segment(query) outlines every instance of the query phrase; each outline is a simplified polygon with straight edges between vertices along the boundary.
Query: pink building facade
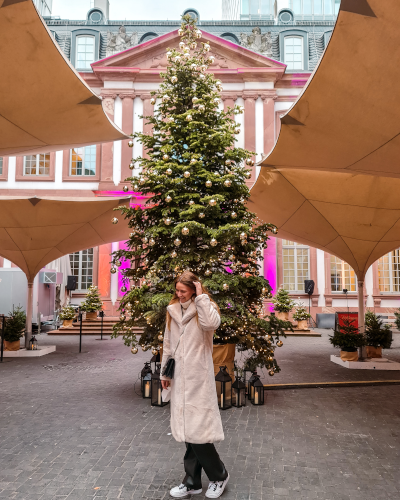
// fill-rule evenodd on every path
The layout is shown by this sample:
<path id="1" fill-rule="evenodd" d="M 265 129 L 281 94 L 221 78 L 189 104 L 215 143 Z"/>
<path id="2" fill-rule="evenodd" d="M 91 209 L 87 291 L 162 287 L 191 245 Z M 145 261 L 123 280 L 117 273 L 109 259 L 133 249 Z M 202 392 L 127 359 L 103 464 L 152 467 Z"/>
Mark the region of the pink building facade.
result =
<path id="1" fill-rule="evenodd" d="M 237 137 L 237 145 L 256 152 L 254 159 L 258 161 L 272 149 L 280 132 L 280 116 L 288 111 L 308 80 L 310 72 L 288 73 L 285 64 L 266 57 L 203 31 L 203 41 L 209 41 L 215 60 L 210 69 L 222 82 L 221 109 L 237 104 L 244 106 L 245 113 L 234 117 L 242 127 Z M 0 195 L 47 196 L 122 196 L 125 178 L 141 174 L 139 168 L 129 169 L 131 158 L 143 155 L 142 145 L 136 142 L 131 150 L 125 141 L 23 157 L 5 157 L 0 160 Z M 128 134 L 140 131 L 149 131 L 149 127 L 140 116 L 154 113 L 150 92 L 157 89 L 161 81 L 160 74 L 167 66 L 166 51 L 168 47 L 177 47 L 180 40 L 176 30 L 91 64 L 93 72 L 82 72 L 82 76 L 93 91 L 102 97 L 104 110 L 113 121 Z M 346 263 L 320 250 L 277 238 L 270 240 L 261 272 L 270 282 L 274 289 L 282 285 L 292 293 L 294 298 L 308 303 L 308 296 L 304 294 L 304 279 L 312 279 L 316 283 L 311 303 L 313 317 L 317 313 L 328 313 L 349 308 L 357 310 L 356 281 L 353 271 Z M 78 276 L 78 289 L 73 294 L 72 302 L 80 302 L 91 282 L 98 285 L 105 304 L 106 315 L 116 316 L 121 292 L 121 280 L 118 274 L 110 274 L 110 253 L 121 247 L 125 242 L 115 242 L 111 244 L 83 250 L 70 256 L 72 273 Z M 365 285 L 366 305 L 380 313 L 391 312 L 400 305 L 400 254 L 395 251 L 376 262 L 368 272 Z M 255 166 L 248 182 L 250 187 L 256 180 L 260 167 Z M 0 268 L 14 265 L 0 257 Z M 133 201 L 141 203 L 140 193 L 133 193 Z M 342 291 L 345 287 L 349 292 L 347 298 Z"/>

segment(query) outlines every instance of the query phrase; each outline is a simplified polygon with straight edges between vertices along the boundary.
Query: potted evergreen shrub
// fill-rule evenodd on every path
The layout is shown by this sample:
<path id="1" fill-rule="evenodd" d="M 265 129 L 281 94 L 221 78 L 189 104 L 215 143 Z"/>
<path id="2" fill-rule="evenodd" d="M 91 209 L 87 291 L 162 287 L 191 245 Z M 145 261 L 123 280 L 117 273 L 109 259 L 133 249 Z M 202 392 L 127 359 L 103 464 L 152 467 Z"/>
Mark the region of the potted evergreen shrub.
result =
<path id="1" fill-rule="evenodd" d="M 307 330 L 308 328 L 308 319 L 312 317 L 311 316 L 307 311 L 305 306 L 304 303 L 300 302 L 295 307 L 295 311 L 293 315 L 293 319 L 297 321 L 297 329 L 303 330 Z"/>
<path id="2" fill-rule="evenodd" d="M 86 320 L 97 320 L 97 312 L 102 309 L 103 304 L 100 298 L 100 294 L 97 287 L 95 285 L 91 285 L 89 288 L 84 301 L 81 305 L 81 311 L 86 312 Z"/>
<path id="3" fill-rule="evenodd" d="M 338 329 L 334 331 L 334 335 L 330 337 L 330 341 L 334 347 L 337 347 L 341 349 L 340 356 L 343 361 L 358 361 L 358 353 L 357 349 L 366 345 L 365 337 L 360 333 L 358 328 L 356 328 L 354 324 L 355 320 L 343 319 L 343 324 L 338 326 Z"/>
<path id="4" fill-rule="evenodd" d="M 4 336 L 4 349 L 7 351 L 18 351 L 20 348 L 20 340 L 24 334 L 26 322 L 26 315 L 22 308 L 18 306 L 19 307 L 14 308 L 12 312 L 10 312 L 8 317 L 6 318 Z"/>
<path id="5" fill-rule="evenodd" d="M 62 328 L 72 328 L 73 326 L 73 318 L 74 320 L 76 314 L 74 309 L 71 305 L 67 304 L 69 305 L 64 306 L 61 311 L 60 314 L 60 319 L 64 321 L 63 322 Z"/>
<path id="6" fill-rule="evenodd" d="M 367 358 L 382 358 L 382 348 L 390 348 L 392 341 L 392 333 L 389 325 L 384 325 L 383 320 L 379 318 L 372 312 L 368 311 L 365 317 L 365 321 L 366 331 L 365 331 Z"/>
<path id="7" fill-rule="evenodd" d="M 284 321 L 289 321 L 289 313 L 293 308 L 295 303 L 290 297 L 289 292 L 281 286 L 276 294 L 272 299 L 277 318 Z"/>

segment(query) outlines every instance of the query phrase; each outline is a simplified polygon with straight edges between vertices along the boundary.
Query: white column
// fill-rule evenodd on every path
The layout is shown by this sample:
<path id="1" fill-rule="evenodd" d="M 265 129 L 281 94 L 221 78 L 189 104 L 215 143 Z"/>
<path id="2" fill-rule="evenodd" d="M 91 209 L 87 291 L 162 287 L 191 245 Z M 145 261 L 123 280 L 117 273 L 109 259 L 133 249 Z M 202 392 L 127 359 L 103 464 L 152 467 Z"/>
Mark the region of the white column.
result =
<path id="1" fill-rule="evenodd" d="M 136 134 L 136 132 L 143 132 L 143 119 L 138 116 L 143 115 L 143 102 L 140 97 L 136 97 L 134 100 L 133 110 L 134 108 L 133 125 L 133 130 Z M 136 140 L 135 139 L 132 155 L 135 158 L 143 155 L 143 145 Z M 132 176 L 138 176 L 140 172 L 140 168 L 135 168 L 132 172 Z"/>
<path id="2" fill-rule="evenodd" d="M 113 305 L 115 304 L 118 298 L 118 278 L 119 272 L 117 267 L 117 272 L 111 275 L 111 276 L 110 297 Z M 113 242 L 112 245 L 112 252 L 118 251 L 119 249 L 119 242 Z"/>
<path id="3" fill-rule="evenodd" d="M 62 180 L 63 160 L 63 151 L 58 151 L 56 152 L 55 163 L 55 187 L 57 188 L 58 186 L 62 187 Z"/>
<path id="4" fill-rule="evenodd" d="M 262 98 L 258 97 L 255 104 L 255 110 L 256 142 L 256 162 L 261 161 L 264 150 L 264 124 L 263 126 L 264 120 L 264 108 Z M 261 166 L 256 166 L 256 179 L 261 171 Z"/>
<path id="5" fill-rule="evenodd" d="M 113 150 L 113 180 L 115 185 L 118 185 L 121 181 L 121 172 L 122 150 L 122 141 L 114 141 Z M 114 103 L 114 123 L 120 128 L 122 128 L 122 101 L 120 97 L 116 97 Z"/>
<path id="6" fill-rule="evenodd" d="M 373 292 L 373 278 L 372 265 L 368 270 L 365 277 L 365 287 L 367 295 L 367 301 L 366 306 L 369 307 L 374 307 Z"/>
<path id="7" fill-rule="evenodd" d="M 14 155 L 13 157 L 9 157 L 8 168 L 8 177 L 7 188 L 15 188 L 16 186 L 16 182 L 15 178 L 16 174 L 16 158 Z"/>
<path id="8" fill-rule="evenodd" d="M 319 294 L 318 305 L 320 307 L 325 307 L 326 303 L 325 302 L 324 289 L 325 291 L 325 259 L 323 250 L 317 249 L 317 281 Z"/>
<path id="9" fill-rule="evenodd" d="M 236 115 L 235 116 L 235 122 L 239 124 L 240 124 L 240 132 L 236 137 L 236 147 L 243 148 L 244 148 L 244 114 L 238 114 Z M 240 97 L 235 101 L 235 105 L 243 106 L 244 108 L 244 99 Z"/>
<path id="10" fill-rule="evenodd" d="M 11 268 L 12 266 L 12 264 L 10 260 L 4 258 L 3 264 L 3 268 Z"/>
<path id="11" fill-rule="evenodd" d="M 29 347 L 29 342 L 32 336 L 32 321 L 33 299 L 33 281 L 29 282 L 28 280 L 28 288 L 27 292 L 28 292 L 27 302 L 26 321 L 25 344 L 25 348 L 28 349 Z"/>
<path id="12" fill-rule="evenodd" d="M 358 295 L 358 322 L 359 331 L 362 335 L 365 330 L 365 317 L 364 294 L 364 282 L 357 279 Z M 366 349 L 360 346 L 359 351 L 359 359 L 361 360 L 365 357 L 365 353 Z"/>

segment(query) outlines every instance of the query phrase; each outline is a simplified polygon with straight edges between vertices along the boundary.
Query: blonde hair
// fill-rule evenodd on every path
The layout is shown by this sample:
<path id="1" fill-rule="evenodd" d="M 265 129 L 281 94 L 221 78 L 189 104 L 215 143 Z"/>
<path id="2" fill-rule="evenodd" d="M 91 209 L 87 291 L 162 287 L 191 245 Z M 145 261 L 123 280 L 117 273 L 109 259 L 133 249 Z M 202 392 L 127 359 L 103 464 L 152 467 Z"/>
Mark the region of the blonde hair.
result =
<path id="1" fill-rule="evenodd" d="M 176 293 L 176 284 L 180 283 L 188 287 L 192 290 L 194 295 L 196 292 L 196 288 L 193 282 L 200 282 L 202 290 L 202 293 L 208 295 L 212 303 L 214 303 L 219 314 L 220 311 L 218 306 L 215 302 L 210 295 L 209 291 L 204 287 L 197 275 L 190 271 L 184 271 L 181 275 L 176 278 L 174 282 L 175 292 L 168 306 L 180 301 Z M 166 322 L 168 330 L 170 329 L 171 317 L 167 310 Z M 198 315 L 196 311 L 196 319 L 198 322 Z M 192 295 L 191 299 L 193 300 L 193 295 Z"/>

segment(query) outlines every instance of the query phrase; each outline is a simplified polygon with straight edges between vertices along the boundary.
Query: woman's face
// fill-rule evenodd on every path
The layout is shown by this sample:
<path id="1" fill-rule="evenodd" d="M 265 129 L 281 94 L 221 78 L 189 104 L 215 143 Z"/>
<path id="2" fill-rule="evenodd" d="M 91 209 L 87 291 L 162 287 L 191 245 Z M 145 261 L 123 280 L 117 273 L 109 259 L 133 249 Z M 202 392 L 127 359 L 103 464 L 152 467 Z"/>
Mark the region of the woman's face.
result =
<path id="1" fill-rule="evenodd" d="M 195 292 L 189 287 L 179 282 L 176 285 L 176 294 L 179 299 L 181 303 L 187 302 L 192 296 Z"/>

